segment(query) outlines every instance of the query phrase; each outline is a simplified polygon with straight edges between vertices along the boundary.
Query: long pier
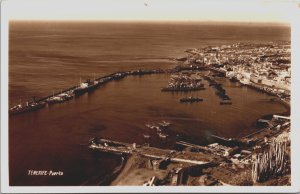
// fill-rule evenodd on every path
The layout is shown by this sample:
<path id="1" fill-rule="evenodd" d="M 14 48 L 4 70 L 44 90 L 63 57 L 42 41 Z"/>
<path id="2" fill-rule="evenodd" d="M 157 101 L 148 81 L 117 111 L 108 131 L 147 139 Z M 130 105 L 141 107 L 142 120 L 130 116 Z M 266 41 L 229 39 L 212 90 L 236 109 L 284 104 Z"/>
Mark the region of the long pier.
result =
<path id="1" fill-rule="evenodd" d="M 100 139 L 95 142 L 93 140 L 89 146 L 89 148 L 93 150 L 102 152 L 118 154 L 135 155 L 139 155 L 145 157 L 155 159 L 168 159 L 173 162 L 186 163 L 195 165 L 211 164 L 219 162 L 224 159 L 211 153 L 200 152 L 180 151 L 165 149 L 163 149 L 147 146 L 136 145 L 135 143 L 131 144 L 104 139 Z"/>
<path id="2" fill-rule="evenodd" d="M 51 95 L 37 99 L 33 99 L 32 101 L 28 100 L 26 105 L 19 104 L 9 109 L 9 115 L 13 115 L 28 112 L 37 110 L 43 108 L 46 104 L 50 104 L 61 103 L 65 101 L 69 100 L 75 96 L 77 96 L 75 90 L 80 89 L 80 86 L 73 86 L 71 87 L 63 90 L 59 92 L 57 92 Z M 181 71 L 186 70 L 184 67 L 176 66 L 175 68 L 167 69 L 160 69 L 144 70 L 138 69 L 140 70 L 136 70 L 121 72 L 112 73 L 108 75 L 94 79 L 94 83 L 91 84 L 87 90 L 81 91 L 78 95 L 78 96 L 88 92 L 94 90 L 102 85 L 106 84 L 108 82 L 115 80 L 119 80 L 124 78 L 128 76 L 140 76 L 152 74 L 173 73 L 177 73 Z M 47 100 L 51 100 L 51 98 L 56 98 L 59 100 L 55 100 L 49 101 Z M 188 70 L 196 69 L 194 70 L 199 70 L 199 68 L 192 68 Z M 63 98 L 59 95 L 65 95 L 66 97 L 67 98 Z M 85 83 L 89 84 L 89 80 L 83 83 Z"/>
<path id="3" fill-rule="evenodd" d="M 69 100 L 75 96 L 76 96 L 75 90 L 80 88 L 80 86 L 73 86 L 71 87 L 66 89 L 48 96 L 37 99 L 34 98 L 32 101 L 27 101 L 27 104 L 24 106 L 21 104 L 15 106 L 9 109 L 9 115 L 13 115 L 32 111 L 37 110 L 43 108 L 46 104 L 50 104 L 61 103 L 65 101 Z M 103 76 L 98 78 L 94 80 L 94 83 L 86 87 L 91 87 L 85 89 L 79 94 L 77 95 L 80 95 L 94 90 L 102 85 L 106 84 L 108 82 L 115 80 L 119 80 L 125 78 L 125 77 L 130 75 L 135 76 L 140 76 L 148 74 L 152 74 L 171 73 L 180 71 L 180 67 L 179 69 L 174 68 L 176 69 L 160 70 L 162 69 L 148 70 L 137 70 L 122 72 L 118 72 Z M 55 97 L 60 100 L 48 102 L 48 100 Z M 60 95 L 65 95 L 68 97 L 64 98 L 60 97 Z M 84 82 L 88 84 L 88 81 Z"/>
<path id="4" fill-rule="evenodd" d="M 108 79 L 108 81 L 105 81 L 99 84 L 99 86 L 103 85 L 108 82 L 114 80 L 115 80 L 115 76 L 118 74 L 123 74 L 124 76 L 125 77 L 129 75 L 140 75 L 158 73 L 162 73 L 161 70 L 134 70 L 136 71 L 119 72 L 114 73 L 100 77 L 95 79 L 95 81 L 99 81 L 103 80 Z M 37 102 L 41 102 L 44 101 L 53 96 L 56 96 L 63 93 L 69 92 L 77 88 L 79 86 L 72 86 L 72 87 L 65 89 L 61 91 L 45 97 L 38 99 Z"/>

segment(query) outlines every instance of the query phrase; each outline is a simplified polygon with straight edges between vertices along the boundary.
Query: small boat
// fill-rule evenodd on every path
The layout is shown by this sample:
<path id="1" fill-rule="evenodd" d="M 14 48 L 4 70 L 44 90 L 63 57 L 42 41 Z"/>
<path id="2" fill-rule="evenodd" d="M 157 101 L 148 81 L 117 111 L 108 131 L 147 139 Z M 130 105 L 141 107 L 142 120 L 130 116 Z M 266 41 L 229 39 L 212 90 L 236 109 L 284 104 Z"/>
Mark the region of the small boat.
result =
<path id="1" fill-rule="evenodd" d="M 158 127 L 152 124 L 146 124 L 145 126 L 151 129 L 154 129 L 158 128 Z"/>
<path id="2" fill-rule="evenodd" d="M 163 139 L 165 139 L 169 136 L 167 134 L 159 133 L 158 132 L 159 137 Z"/>
<path id="3" fill-rule="evenodd" d="M 222 96 L 222 99 L 225 100 L 230 101 L 232 99 L 227 95 L 226 94 Z"/>
<path id="4" fill-rule="evenodd" d="M 222 100 L 221 102 L 220 100 L 220 105 L 231 105 L 233 103 L 229 100 Z"/>
<path id="5" fill-rule="evenodd" d="M 125 77 L 127 75 L 124 73 L 117 73 L 113 75 L 113 79 L 115 80 L 119 80 Z"/>
<path id="6" fill-rule="evenodd" d="M 238 82 L 239 80 L 238 81 L 237 77 L 233 76 L 228 79 L 232 82 Z"/>
<path id="7" fill-rule="evenodd" d="M 150 137 L 150 135 L 144 134 L 143 133 L 143 137 L 146 139 L 149 139 Z"/>
<path id="8" fill-rule="evenodd" d="M 163 127 L 168 127 L 172 124 L 171 123 L 163 120 L 164 121 L 162 121 L 159 123 L 158 124 Z"/>
<path id="9" fill-rule="evenodd" d="M 175 59 L 175 60 L 180 61 L 186 61 L 187 59 L 187 57 L 178 57 L 176 58 Z"/>
<path id="10" fill-rule="evenodd" d="M 158 133 L 162 132 L 162 128 L 156 126 L 155 128 L 157 132 Z"/>

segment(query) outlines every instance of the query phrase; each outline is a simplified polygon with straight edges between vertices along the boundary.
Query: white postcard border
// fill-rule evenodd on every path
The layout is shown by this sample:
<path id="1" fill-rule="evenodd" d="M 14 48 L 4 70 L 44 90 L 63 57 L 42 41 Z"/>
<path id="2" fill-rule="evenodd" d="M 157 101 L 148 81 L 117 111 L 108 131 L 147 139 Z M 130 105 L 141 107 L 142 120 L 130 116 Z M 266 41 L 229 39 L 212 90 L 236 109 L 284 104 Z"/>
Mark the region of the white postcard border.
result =
<path id="1" fill-rule="evenodd" d="M 285 10 L 291 13 L 291 30 L 292 67 L 292 85 L 291 108 L 291 131 L 292 135 L 291 140 L 291 150 L 292 162 L 291 166 L 292 186 L 208 186 L 167 186 L 153 187 L 131 186 L 61 186 L 9 186 L 9 182 L 8 141 L 8 71 L 8 32 L 9 28 L 8 24 L 7 1 L 1 1 L 1 192 L 6 193 L 60 193 L 93 193 L 97 192 L 104 193 L 127 193 L 138 192 L 147 193 L 151 192 L 170 193 L 181 193 L 198 192 L 213 193 L 217 192 L 236 193 L 244 192 L 251 193 L 259 192 L 262 193 L 275 193 L 292 192 L 290 193 L 300 192 L 300 167 L 299 163 L 300 135 L 300 89 L 298 85 L 300 82 L 300 27 L 299 23 L 300 19 L 300 2 L 295 2 L 295 10 Z"/>

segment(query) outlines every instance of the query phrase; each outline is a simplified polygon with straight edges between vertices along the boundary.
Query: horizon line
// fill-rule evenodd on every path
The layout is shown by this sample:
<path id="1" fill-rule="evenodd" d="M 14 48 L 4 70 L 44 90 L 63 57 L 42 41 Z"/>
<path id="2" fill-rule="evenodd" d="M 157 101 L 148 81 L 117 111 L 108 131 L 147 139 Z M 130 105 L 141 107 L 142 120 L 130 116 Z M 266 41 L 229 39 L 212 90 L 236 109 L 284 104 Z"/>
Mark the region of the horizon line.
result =
<path id="1" fill-rule="evenodd" d="M 138 19 L 132 20 L 126 20 L 128 19 L 122 20 L 111 20 L 91 19 L 92 20 L 84 19 L 10 19 L 9 22 L 72 22 L 77 23 L 75 22 L 98 23 L 148 23 L 209 23 L 230 24 L 259 24 L 261 25 L 266 24 L 270 25 L 287 26 L 291 26 L 291 23 L 289 22 L 277 21 L 279 22 L 271 21 L 230 21 L 210 20 L 136 20 Z"/>

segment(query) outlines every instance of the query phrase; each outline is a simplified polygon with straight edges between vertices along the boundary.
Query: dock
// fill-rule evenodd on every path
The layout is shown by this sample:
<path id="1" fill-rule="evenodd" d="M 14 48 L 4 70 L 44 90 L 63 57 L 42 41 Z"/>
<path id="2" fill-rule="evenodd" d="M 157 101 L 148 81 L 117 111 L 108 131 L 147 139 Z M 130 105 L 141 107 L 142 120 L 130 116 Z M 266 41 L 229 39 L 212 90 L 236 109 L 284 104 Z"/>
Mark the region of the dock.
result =
<path id="1" fill-rule="evenodd" d="M 33 97 L 33 99 L 26 102 L 26 105 L 20 104 L 14 106 L 9 109 L 9 115 L 13 115 L 34 111 L 42 108 L 46 105 L 61 103 L 69 100 L 80 95 L 93 91 L 99 87 L 111 81 L 118 80 L 122 79 L 128 76 L 140 76 L 154 74 L 170 73 L 166 70 L 157 69 L 149 70 L 144 70 L 138 69 L 140 70 L 135 70 L 122 72 L 118 72 L 103 76 L 98 78 L 94 78 L 94 80 L 92 84 L 89 79 L 83 83 L 87 84 L 89 85 L 84 88 L 83 89 L 80 85 L 78 86 L 73 86 L 69 88 L 60 91 L 47 96 L 36 99 L 36 97 Z M 48 101 L 52 98 L 56 98 L 60 100 L 50 101 Z M 68 97 L 66 98 L 62 98 L 61 95 L 65 95 Z M 80 92 L 76 93 L 76 90 L 81 90 Z"/>
<path id="2" fill-rule="evenodd" d="M 133 155 L 137 155 L 148 158 L 155 159 L 167 159 L 173 162 L 181 163 L 185 163 L 193 165 L 205 165 L 222 161 L 223 158 L 209 153 L 203 152 L 178 151 L 176 150 L 162 149 L 148 146 L 136 145 L 135 143 L 131 144 L 120 142 L 104 139 L 99 139 L 96 141 L 92 141 L 89 147 L 91 150 L 109 153 L 118 154 Z"/>

